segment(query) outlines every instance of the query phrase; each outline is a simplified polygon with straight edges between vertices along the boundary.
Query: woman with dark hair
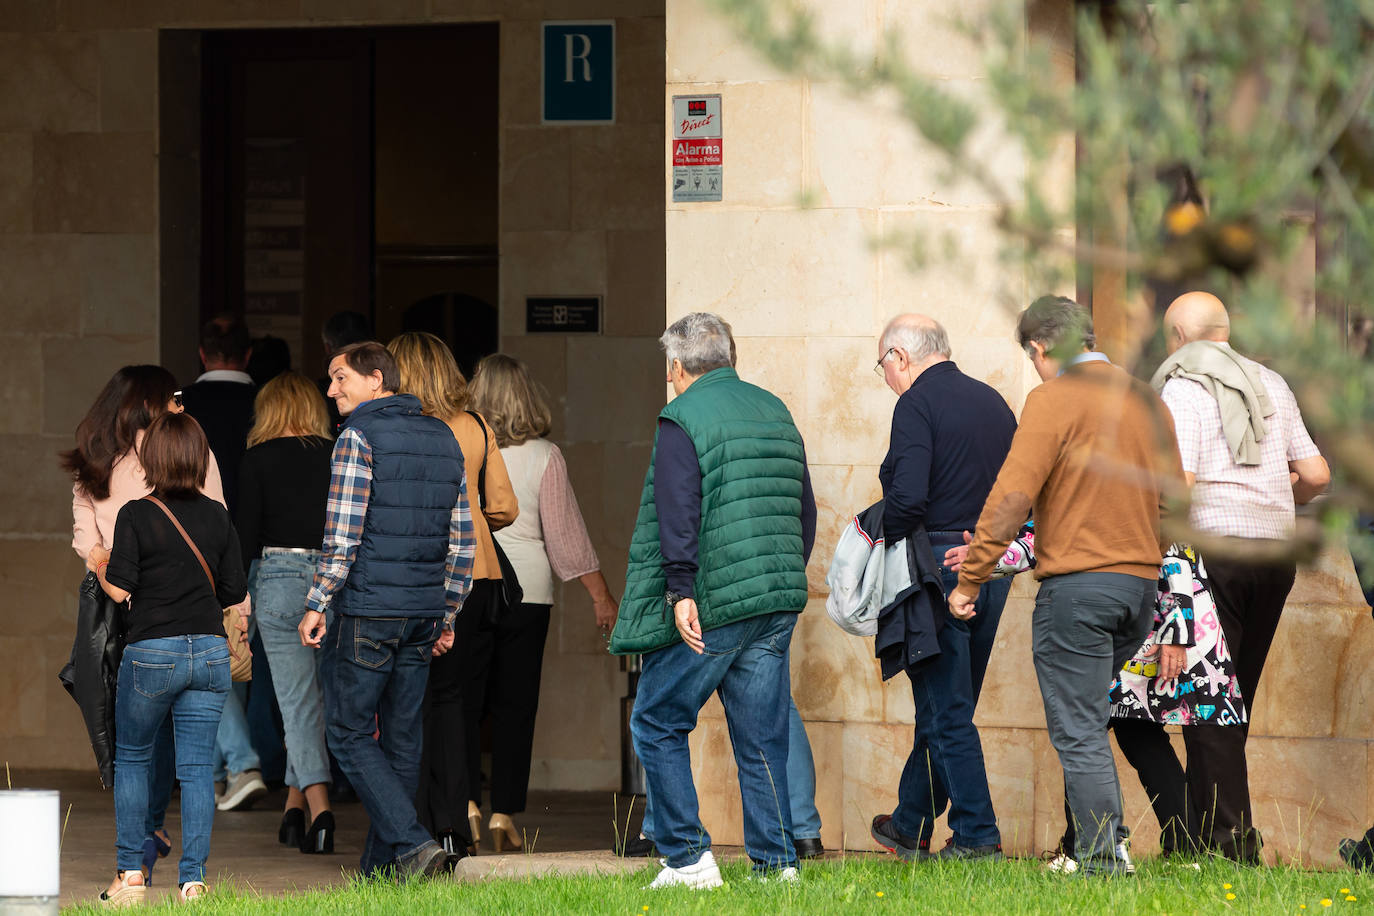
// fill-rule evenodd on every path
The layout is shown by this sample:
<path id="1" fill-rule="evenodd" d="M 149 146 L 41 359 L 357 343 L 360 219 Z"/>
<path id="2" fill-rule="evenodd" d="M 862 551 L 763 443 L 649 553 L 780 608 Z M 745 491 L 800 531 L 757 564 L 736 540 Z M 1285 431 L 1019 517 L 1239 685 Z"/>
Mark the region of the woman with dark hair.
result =
<path id="1" fill-rule="evenodd" d="M 117 876 L 101 899 L 114 906 L 140 902 L 146 897 L 145 878 L 141 871 L 144 820 L 148 805 L 148 777 L 158 732 L 170 712 L 175 733 L 177 778 L 181 781 L 182 855 L 179 864 L 180 897 L 185 900 L 203 895 L 215 803 L 212 777 L 215 739 L 224 702 L 231 685 L 230 656 L 223 624 L 223 608 L 244 602 L 247 591 L 238 538 L 224 506 L 203 494 L 211 452 L 197 421 L 185 414 L 165 413 L 150 423 L 139 453 L 151 494 L 121 507 L 116 520 L 113 551 L 95 546 L 86 561 L 108 596 L 117 603 L 130 602 L 126 615 L 127 643 L 120 667 L 116 697 L 116 768 L 115 793 Z"/>
<path id="2" fill-rule="evenodd" d="M 150 491 L 138 452 L 147 428 L 159 415 L 183 411 L 175 378 L 165 368 L 154 365 L 134 365 L 121 368 L 110 378 L 77 428 L 75 448 L 61 454 L 62 467 L 73 475 L 73 549 L 84 562 L 96 547 L 108 551 L 113 545 L 116 516 L 127 502 L 145 497 Z M 163 724 L 149 787 L 143 867 L 149 885 L 156 860 L 170 852 L 170 839 L 163 825 L 173 785 L 172 724 L 169 717 Z M 202 493 L 223 504 L 224 499 L 218 467 L 211 456 Z"/>

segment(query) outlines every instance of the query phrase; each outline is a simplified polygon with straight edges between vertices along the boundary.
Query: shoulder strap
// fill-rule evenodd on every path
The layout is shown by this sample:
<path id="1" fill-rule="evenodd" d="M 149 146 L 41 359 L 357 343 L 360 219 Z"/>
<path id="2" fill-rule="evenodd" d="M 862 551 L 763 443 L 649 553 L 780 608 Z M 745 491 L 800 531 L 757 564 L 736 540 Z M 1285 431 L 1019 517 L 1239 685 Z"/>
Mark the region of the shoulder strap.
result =
<path id="1" fill-rule="evenodd" d="M 154 496 L 150 495 L 145 498 L 154 504 L 165 514 L 193 552 L 208 580 L 213 593 L 215 590 L 215 583 L 209 566 L 201 553 L 184 528 L 163 502 Z"/>
<path id="2" fill-rule="evenodd" d="M 488 440 L 488 429 L 480 414 L 472 410 L 464 411 L 474 418 L 481 428 L 483 433 L 483 456 L 479 472 L 479 480 L 478 484 L 479 494 L 479 508 L 484 509 L 486 504 L 485 489 L 485 471 L 487 462 Z"/>

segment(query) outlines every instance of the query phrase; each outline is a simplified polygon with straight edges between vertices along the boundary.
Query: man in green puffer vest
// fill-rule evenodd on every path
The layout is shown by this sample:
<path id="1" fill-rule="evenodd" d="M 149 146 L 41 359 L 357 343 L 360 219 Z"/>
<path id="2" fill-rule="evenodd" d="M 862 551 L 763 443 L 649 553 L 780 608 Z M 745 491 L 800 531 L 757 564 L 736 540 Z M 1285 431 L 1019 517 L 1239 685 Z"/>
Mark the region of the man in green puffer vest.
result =
<path id="1" fill-rule="evenodd" d="M 771 393 L 740 380 L 732 367 L 735 350 L 728 323 L 709 313 L 693 313 L 672 324 L 661 338 L 676 398 L 662 411 L 630 550 L 627 582 L 611 644 L 614 654 L 644 654 L 631 726 L 636 752 L 644 765 L 653 806 L 653 836 L 666 865 L 650 887 L 677 885 L 705 889 L 722 883 L 698 809 L 687 743 L 701 707 L 715 691 L 721 695 L 738 766 L 746 848 L 759 875 L 797 879 L 787 776 L 791 701 L 788 651 L 796 616 L 807 602 L 806 558 L 815 530 L 815 511 L 802 440 L 785 405 Z"/>

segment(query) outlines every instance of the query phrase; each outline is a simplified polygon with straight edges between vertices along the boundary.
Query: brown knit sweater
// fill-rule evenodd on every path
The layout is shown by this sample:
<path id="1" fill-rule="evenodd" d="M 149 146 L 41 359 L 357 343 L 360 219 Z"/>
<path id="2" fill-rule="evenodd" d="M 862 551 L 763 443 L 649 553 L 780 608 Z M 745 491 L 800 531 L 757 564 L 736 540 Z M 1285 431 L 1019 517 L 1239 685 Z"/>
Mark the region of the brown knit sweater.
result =
<path id="1" fill-rule="evenodd" d="M 1183 471 L 1168 409 L 1149 387 L 1108 362 L 1094 361 L 1077 364 L 1029 394 L 1009 453 L 981 513 L 971 548 L 959 574 L 961 585 L 985 583 L 1004 550 L 1032 511 L 1035 522 L 1036 579 L 1085 571 L 1123 573 L 1155 580 L 1162 557 L 1161 518 L 1167 496 L 1184 492 Z"/>

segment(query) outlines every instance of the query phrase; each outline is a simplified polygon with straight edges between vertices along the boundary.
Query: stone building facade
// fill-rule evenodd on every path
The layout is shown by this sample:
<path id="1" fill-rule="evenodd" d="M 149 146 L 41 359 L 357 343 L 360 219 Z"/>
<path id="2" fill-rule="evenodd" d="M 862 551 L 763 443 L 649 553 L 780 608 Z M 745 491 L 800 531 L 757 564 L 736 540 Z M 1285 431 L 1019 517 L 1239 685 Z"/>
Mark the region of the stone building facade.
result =
<path id="1" fill-rule="evenodd" d="M 867 850 L 870 816 L 889 809 L 911 736 L 912 704 L 904 679 L 882 685 L 868 643 L 842 635 L 824 618 L 824 575 L 831 547 L 848 516 L 880 495 L 875 472 L 885 450 L 893 395 L 869 373 L 881 324 L 900 310 L 926 311 L 947 325 L 960 368 L 991 383 L 1018 410 L 1034 378 L 1010 334 L 1015 313 L 1037 290 L 998 262 L 988 200 L 975 189 L 947 183 L 935 162 L 891 114 L 832 85 L 775 72 L 740 41 L 702 0 L 23 0 L 0 7 L 0 390 L 8 406 L 0 423 L 0 748 L 12 767 L 88 768 L 90 756 L 77 712 L 54 678 L 69 651 L 81 564 L 69 549 L 69 486 L 55 460 L 100 386 L 121 364 L 164 361 L 184 379 L 194 374 L 193 246 L 182 239 L 190 192 L 169 177 L 196 154 L 178 144 L 180 113 L 168 36 L 224 30 L 416 27 L 484 22 L 499 26 L 499 259 L 500 347 L 527 360 L 556 400 L 555 428 L 611 588 L 618 593 L 638 491 L 665 387 L 655 339 L 667 322 L 691 310 L 716 310 L 734 324 L 742 376 L 771 388 L 790 406 L 806 439 L 820 510 L 820 536 L 810 571 L 812 598 L 793 643 L 794 691 L 815 751 L 825 845 Z M 1374 816 L 1374 722 L 1363 699 L 1373 688 L 1374 635 L 1347 559 L 1331 555 L 1299 579 L 1274 648 L 1251 734 L 1255 814 L 1274 854 L 1331 863 L 1336 837 L 1361 833 Z M 1019 582 L 1006 612 L 978 717 L 1007 848 L 1029 854 L 1053 845 L 1062 826 L 1060 772 L 1045 729 L 1028 646 L 1032 584 Z M 576 586 L 561 590 L 548 643 L 534 785 L 612 791 L 619 785 L 620 701 L 626 680 L 599 640 L 586 598 Z M 538 64 L 541 20 L 614 19 L 617 29 L 616 123 L 602 126 L 551 126 L 540 123 Z M 896 29 L 924 71 L 975 99 L 980 89 L 977 53 L 945 21 L 978 6 L 946 0 L 815 2 L 829 33 L 878 54 L 881 34 Z M 725 199 L 717 204 L 671 202 L 670 96 L 718 92 L 723 98 Z M 715 704 L 705 711 L 693 742 L 705 821 L 719 843 L 740 842 L 738 796 L 724 723 Z M 527 335 L 522 318 L 525 297 L 552 293 L 602 296 L 604 324 L 596 335 Z M 1069 0 L 1029 0 L 1025 28 L 1056 44 L 1055 71 L 1072 80 L 1073 44 Z M 961 243 L 959 259 L 912 273 L 901 252 L 873 242 L 911 229 L 949 233 Z M 1127 811 L 1143 851 L 1156 833 L 1144 796 L 1122 761 Z M 999 173 L 1015 176 L 1025 166 L 1013 147 L 988 134 L 975 144 Z M 1066 190 L 1073 170 L 1071 142 L 1063 157 Z"/>

